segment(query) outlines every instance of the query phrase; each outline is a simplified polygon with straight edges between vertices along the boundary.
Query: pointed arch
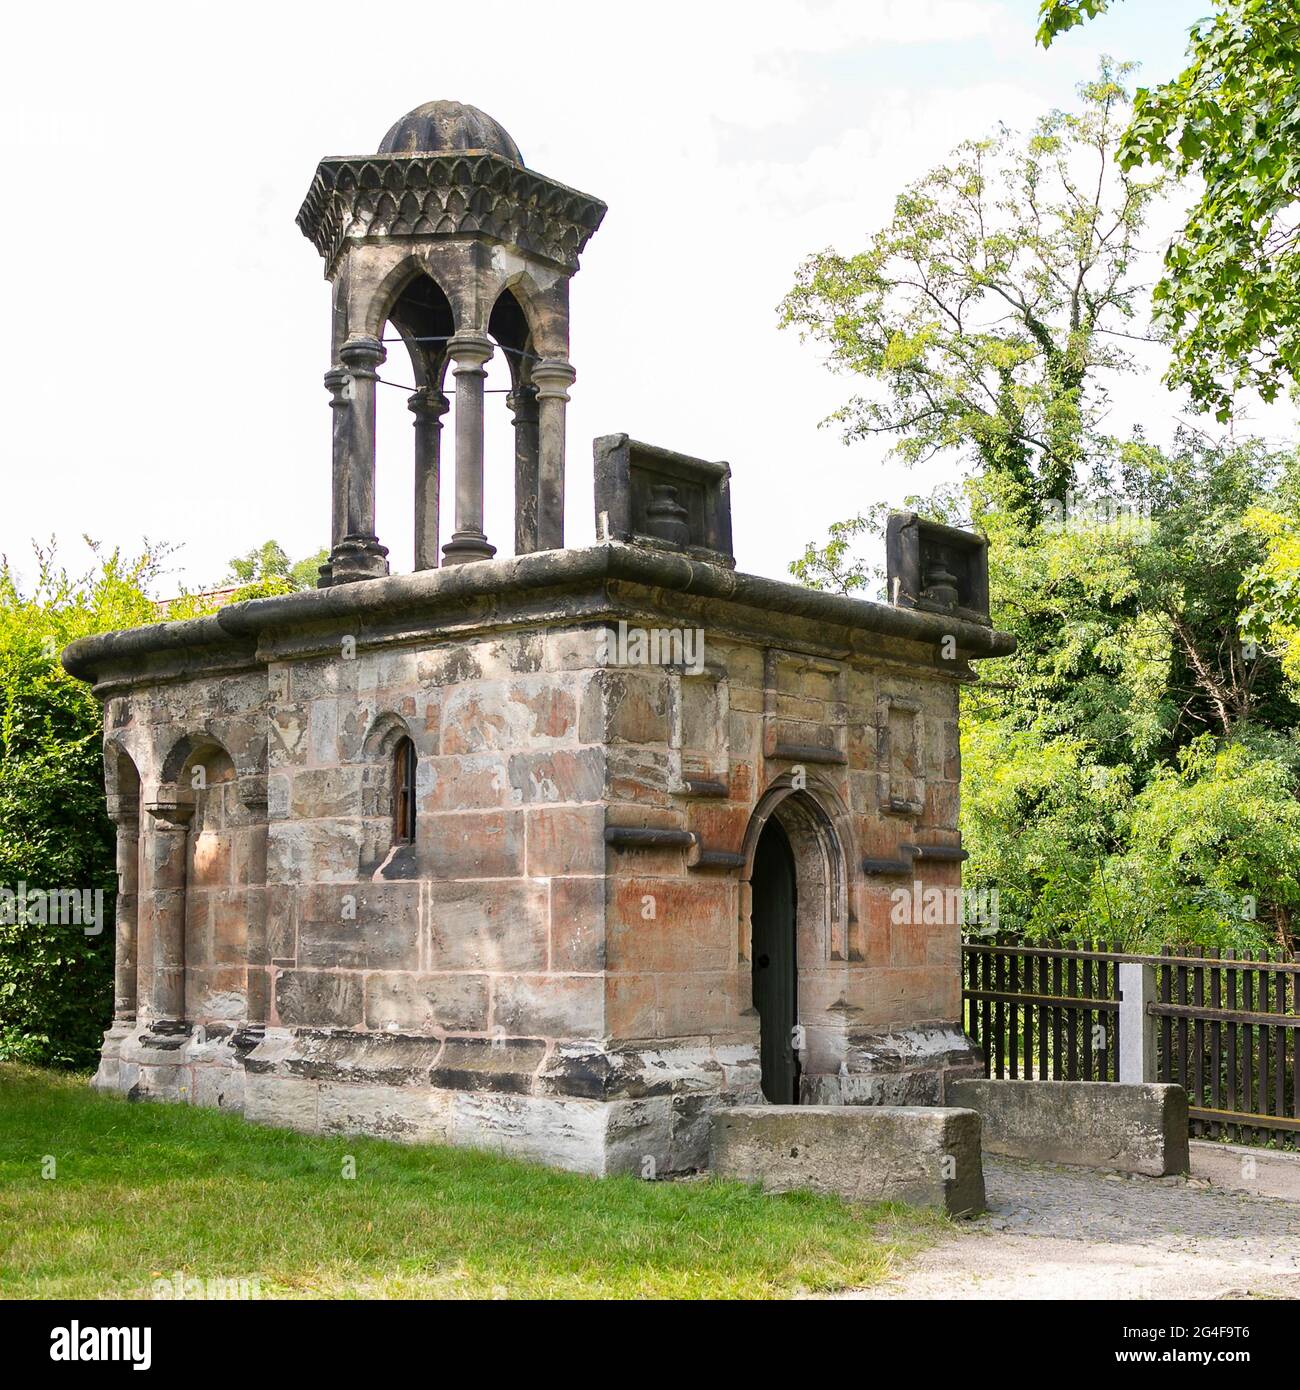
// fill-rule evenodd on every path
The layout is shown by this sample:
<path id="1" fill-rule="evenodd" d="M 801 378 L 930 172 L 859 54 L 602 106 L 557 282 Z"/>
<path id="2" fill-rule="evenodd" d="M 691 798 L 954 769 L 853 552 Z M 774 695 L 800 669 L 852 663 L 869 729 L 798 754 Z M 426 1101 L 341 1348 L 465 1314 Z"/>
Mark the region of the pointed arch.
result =
<path id="1" fill-rule="evenodd" d="M 850 817 L 835 789 L 814 778 L 799 786 L 790 772 L 777 777 L 755 806 L 742 846 L 744 861 L 741 877 L 746 889 L 751 882 L 759 839 L 769 819 L 778 818 L 794 853 L 800 888 L 800 954 L 809 964 L 847 959 L 849 917 L 848 870 L 851 854 Z M 740 949 L 742 960 L 750 958 L 750 926 L 748 910 L 742 913 Z"/>

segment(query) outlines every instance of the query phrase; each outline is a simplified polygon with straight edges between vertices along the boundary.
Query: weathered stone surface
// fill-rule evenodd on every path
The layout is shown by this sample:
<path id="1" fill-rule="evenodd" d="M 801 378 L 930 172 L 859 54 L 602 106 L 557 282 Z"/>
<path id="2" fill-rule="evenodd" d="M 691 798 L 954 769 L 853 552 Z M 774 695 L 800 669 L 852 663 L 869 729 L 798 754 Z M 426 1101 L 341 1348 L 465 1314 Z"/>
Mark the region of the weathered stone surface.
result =
<path id="1" fill-rule="evenodd" d="M 527 1094 L 533 1090 L 535 1076 L 546 1052 L 546 1043 L 531 1039 L 508 1039 L 502 1035 L 491 1039 L 452 1039 L 448 1041 L 432 1074 L 433 1084 L 443 1089 Z"/>
<path id="2" fill-rule="evenodd" d="M 482 974 L 448 973 L 373 972 L 365 977 L 365 1026 L 370 1029 L 422 1036 L 435 1036 L 446 1033 L 470 1033 L 487 1031 L 489 998 L 489 977 Z"/>
<path id="3" fill-rule="evenodd" d="M 452 1122 L 452 1097 L 448 1094 L 421 1089 L 322 1082 L 317 1101 L 318 1127 L 325 1133 L 368 1134 L 405 1142 L 450 1142 Z"/>
<path id="4" fill-rule="evenodd" d="M 926 1107 L 747 1106 L 714 1111 L 710 1139 L 710 1168 L 717 1176 L 759 1183 L 767 1190 L 777 1192 L 805 1189 L 858 1202 L 895 1201 L 940 1208 L 953 1215 L 973 1215 L 985 1209 L 985 1198 L 980 1145 L 980 1116 L 972 1110 Z"/>
<path id="5" fill-rule="evenodd" d="M 275 1002 L 280 1022 L 287 1026 L 342 1027 L 356 1027 L 362 1022 L 362 982 L 360 974 L 310 970 L 287 970 L 278 972 L 275 977 Z"/>
<path id="6" fill-rule="evenodd" d="M 1037 1160 L 1111 1169 L 1158 1176 L 1189 1171 L 1188 1104 L 1185 1090 L 1178 1085 L 1110 1083 L 962 1080 L 948 1086 L 948 1103 L 977 1109 L 983 1118 L 986 1151 Z"/>
<path id="7" fill-rule="evenodd" d="M 460 1145 L 498 1151 L 567 1169 L 601 1175 L 607 1171 L 605 1137 L 610 1108 L 606 1103 L 576 1100 L 539 1100 L 523 1095 L 461 1092 L 453 1095 L 454 1141 Z"/>

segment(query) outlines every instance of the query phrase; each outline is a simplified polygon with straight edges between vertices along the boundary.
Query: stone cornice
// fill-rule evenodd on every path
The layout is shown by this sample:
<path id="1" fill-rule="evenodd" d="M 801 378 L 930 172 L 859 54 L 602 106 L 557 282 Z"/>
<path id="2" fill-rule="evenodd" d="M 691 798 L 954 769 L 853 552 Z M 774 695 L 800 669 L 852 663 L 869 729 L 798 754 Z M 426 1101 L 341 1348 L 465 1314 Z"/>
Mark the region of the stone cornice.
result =
<path id="1" fill-rule="evenodd" d="M 238 666 L 308 654 L 333 644 L 332 633 L 349 632 L 360 642 L 439 640 L 467 628 L 489 628 L 519 623 L 554 625 L 659 609 L 679 616 L 697 610 L 700 623 L 765 633 L 772 642 L 810 641 L 889 661 L 896 643 L 920 643 L 933 649 L 951 635 L 964 661 L 1008 654 L 1016 645 L 1011 635 L 964 620 L 807 589 L 787 582 L 740 573 L 677 555 L 613 543 L 432 569 L 230 605 L 211 617 L 80 638 L 65 650 L 62 663 L 72 676 L 98 683 L 150 684 L 163 666 L 175 668 L 172 675 L 203 675 L 205 662 L 224 660 Z"/>
<path id="2" fill-rule="evenodd" d="M 606 204 L 490 152 L 460 151 L 444 154 L 331 157 L 321 161 L 296 219 L 301 230 L 316 247 L 331 270 L 347 240 L 371 237 L 485 234 L 573 272 L 578 268 L 578 257 L 606 213 Z"/>

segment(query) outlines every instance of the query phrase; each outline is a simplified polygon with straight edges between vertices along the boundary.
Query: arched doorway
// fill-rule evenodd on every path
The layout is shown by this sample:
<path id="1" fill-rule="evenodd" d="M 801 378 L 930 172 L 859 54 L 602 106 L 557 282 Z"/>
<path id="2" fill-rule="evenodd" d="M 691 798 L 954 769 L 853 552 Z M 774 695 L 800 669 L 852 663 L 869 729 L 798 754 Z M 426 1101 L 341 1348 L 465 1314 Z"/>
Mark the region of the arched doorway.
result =
<path id="1" fill-rule="evenodd" d="M 793 1104 L 798 1102 L 800 1066 L 796 1032 L 798 1022 L 797 915 L 797 887 L 795 857 L 788 837 L 776 815 L 769 817 L 761 832 L 755 852 L 751 877 L 751 952 L 754 1006 L 760 1017 L 761 1086 L 766 1100 L 776 1104 Z"/>

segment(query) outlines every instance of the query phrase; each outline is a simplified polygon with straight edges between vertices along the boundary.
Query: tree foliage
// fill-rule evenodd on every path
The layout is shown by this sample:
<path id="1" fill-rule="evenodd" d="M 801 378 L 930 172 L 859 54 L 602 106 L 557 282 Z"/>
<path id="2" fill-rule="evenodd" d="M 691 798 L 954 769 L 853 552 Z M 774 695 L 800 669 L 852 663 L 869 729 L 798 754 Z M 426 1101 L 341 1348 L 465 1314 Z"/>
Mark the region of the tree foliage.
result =
<path id="1" fill-rule="evenodd" d="M 324 549 L 295 563 L 277 541 L 271 539 L 230 560 L 230 576 L 241 586 L 230 601 L 237 601 L 305 590 L 316 586 L 319 568 L 328 559 L 328 552 Z"/>
<path id="2" fill-rule="evenodd" d="M 1257 442 L 1220 445 L 1185 432 L 1169 453 L 1137 440 L 1117 452 L 1115 486 L 1122 508 L 1075 502 L 1076 514 L 1028 530 L 1015 518 L 986 505 L 973 484 L 973 513 L 989 537 L 994 621 L 1019 639 L 1014 655 L 985 664 L 965 706 L 963 820 L 972 886 L 1000 888 L 1003 921 L 1036 934 L 1093 933 L 1132 945 L 1181 940 L 1241 948 L 1289 943 L 1300 896 L 1300 750 L 1294 738 L 1300 712 L 1276 649 L 1242 640 L 1242 585 L 1267 562 L 1268 547 L 1255 519 L 1262 500 L 1286 507 L 1298 464 L 1292 453 L 1274 454 Z"/>
<path id="3" fill-rule="evenodd" d="M 806 260 L 781 307 L 781 320 L 829 349 L 831 366 L 869 379 L 876 390 L 853 398 L 835 414 L 848 439 L 890 435 L 905 462 L 924 460 L 945 449 L 973 447 L 980 468 L 1010 505 L 1035 509 L 1047 498 L 1063 499 L 1095 454 L 1106 396 L 1102 374 L 1132 367 L 1121 341 L 1139 306 L 1139 288 L 1130 275 L 1144 216 L 1160 180 L 1140 181 L 1117 167 L 1115 143 L 1127 117 L 1126 66 L 1105 62 L 1096 80 L 1080 87 L 1081 110 L 1049 113 L 1024 142 L 1004 127 L 988 138 L 962 143 L 947 162 L 909 187 L 897 200 L 893 220 L 858 254 L 823 251 Z"/>
<path id="4" fill-rule="evenodd" d="M 65 674 L 58 657 L 68 642 L 86 635 L 211 613 L 221 602 L 212 595 L 187 593 L 161 604 L 153 597 L 171 554 L 166 547 L 151 546 L 135 558 L 93 549 L 95 562 L 88 572 L 72 576 L 58 564 L 53 545 L 37 549 L 35 582 L 25 591 L 12 567 L 0 560 L 0 886 L 10 889 L 104 891 L 102 933 L 87 936 L 81 926 L 0 920 L 0 1058 L 79 1068 L 93 1064 L 112 1010 L 115 831 L 105 812 L 101 710 L 88 685 Z M 242 581 L 234 600 L 290 591 L 314 579 L 317 556 L 293 566 L 273 540 L 231 563 L 233 576 Z"/>
<path id="5" fill-rule="evenodd" d="M 50 925 L 31 920 L 0 922 L 0 1058 L 63 1066 L 87 1066 L 93 1062 L 112 1010 L 113 910 L 115 884 L 114 829 L 105 812 L 99 705 L 87 686 L 63 672 L 58 657 L 65 644 L 83 635 L 156 621 L 156 609 L 145 588 L 158 577 L 166 551 L 154 549 L 134 558 L 96 552 L 94 569 L 75 578 L 59 567 L 52 547 L 38 550 L 36 580 L 25 593 L 8 563 L 0 560 L 0 886 L 104 891 L 104 931 L 88 936 L 79 925 Z"/>
<path id="6" fill-rule="evenodd" d="M 1290 943 L 1300 900 L 1300 762 L 1296 635 L 1300 630 L 1300 466 L 1294 453 L 1184 430 L 1164 449 L 1138 434 L 1123 444 L 1100 431 L 1105 373 L 1132 365 L 1108 340 L 1140 306 L 1131 263 L 1151 189 L 1114 172 L 1123 117 L 1113 69 L 1084 91 L 1084 114 L 1070 127 L 1056 114 L 1034 139 L 1089 130 L 1110 195 L 1058 199 L 1057 235 L 1043 236 L 1043 174 L 1024 174 L 1046 147 L 1034 142 L 1007 167 L 1013 143 L 971 144 L 901 197 L 893 221 L 855 261 L 825 253 L 806 263 L 786 304 L 786 318 L 832 348 L 832 366 L 864 375 L 877 391 L 842 411 L 850 436 L 893 430 L 904 458 L 960 453 L 968 466 L 964 483 L 906 504 L 942 522 L 975 526 L 988 537 L 994 623 L 1018 638 L 1014 655 L 980 664 L 981 681 L 963 695 L 963 826 L 968 887 L 998 889 L 1001 925 L 1041 936 L 1091 935 L 1146 949 L 1179 940 L 1247 949 Z M 884 530 L 883 505 L 834 527 L 827 545 L 810 544 L 790 568 L 805 583 L 865 594 L 880 573 L 859 557 L 855 544 Z M 1062 293 L 1062 276 L 1081 287 L 1077 301 Z M 1009 307 L 992 318 L 984 307 L 993 297 Z"/>
<path id="7" fill-rule="evenodd" d="M 1188 387 L 1195 402 L 1227 420 L 1237 391 L 1249 387 L 1271 402 L 1287 382 L 1300 382 L 1300 15 L 1293 0 L 1216 0 L 1215 12 L 1191 28 L 1188 66 L 1172 80 L 1138 92 L 1119 156 L 1126 168 L 1158 163 L 1181 182 L 1199 186 L 1184 225 L 1167 250 L 1164 275 L 1154 291 L 1156 314 L 1173 341 L 1170 384 Z M 1104 0 L 1043 0 L 1039 38 L 1043 44 L 1108 7 Z"/>

